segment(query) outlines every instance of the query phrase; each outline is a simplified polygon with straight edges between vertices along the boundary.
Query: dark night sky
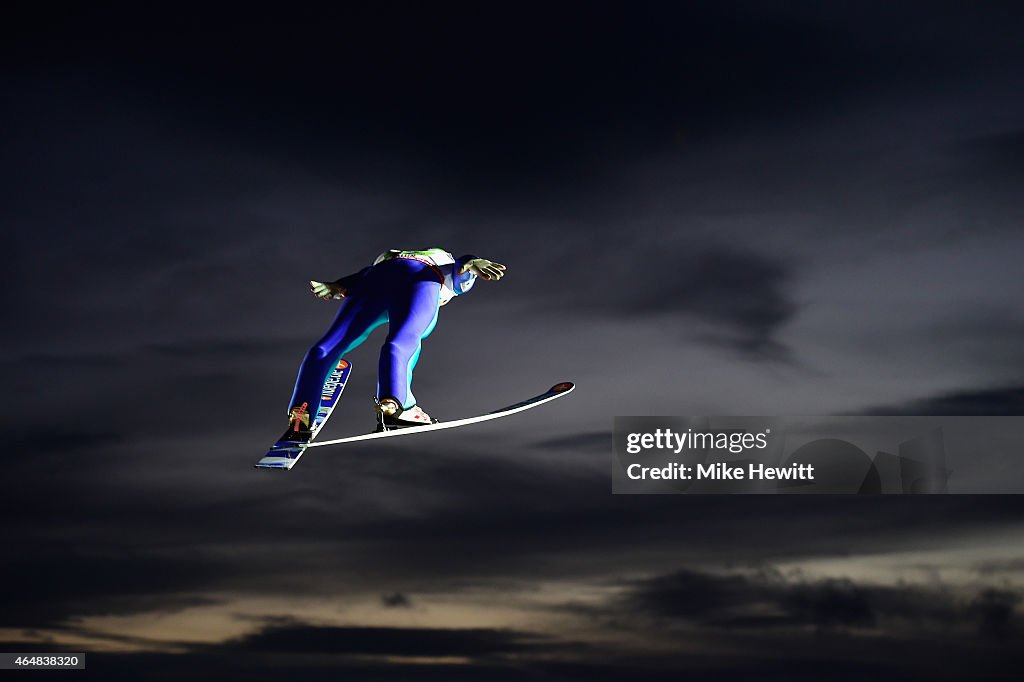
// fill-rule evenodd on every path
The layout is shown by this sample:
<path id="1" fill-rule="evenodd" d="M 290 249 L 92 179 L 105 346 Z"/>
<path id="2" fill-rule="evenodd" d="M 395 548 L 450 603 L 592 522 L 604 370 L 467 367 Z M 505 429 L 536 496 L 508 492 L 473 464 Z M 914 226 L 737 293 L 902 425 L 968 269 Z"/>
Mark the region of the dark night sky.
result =
<path id="1" fill-rule="evenodd" d="M 6 17 L 2 24 L 2 218 L 7 257 L 3 290 L 4 440 L 14 444 L 2 480 L 0 650 L 86 650 L 95 679 L 662 680 L 697 671 L 732 679 L 994 679 L 1023 665 L 1024 503 L 1012 496 L 910 498 L 611 496 L 608 471 L 611 417 L 632 414 L 1024 414 L 1022 259 L 1024 255 L 1024 11 L 1013 2 L 687 3 L 422 3 L 223 10 L 199 4 L 40 10 Z M 578 382 L 576 394 L 550 407 L 486 425 L 360 447 L 316 450 L 287 475 L 249 468 L 279 431 L 298 362 L 334 313 L 306 293 L 306 279 L 348 275 L 388 248 L 432 245 L 506 262 L 508 276 L 446 306 L 416 373 L 416 395 L 442 420 L 516 401 L 565 378 Z M 328 432 L 349 435 L 369 428 L 379 332 L 351 356 L 356 371 Z"/>

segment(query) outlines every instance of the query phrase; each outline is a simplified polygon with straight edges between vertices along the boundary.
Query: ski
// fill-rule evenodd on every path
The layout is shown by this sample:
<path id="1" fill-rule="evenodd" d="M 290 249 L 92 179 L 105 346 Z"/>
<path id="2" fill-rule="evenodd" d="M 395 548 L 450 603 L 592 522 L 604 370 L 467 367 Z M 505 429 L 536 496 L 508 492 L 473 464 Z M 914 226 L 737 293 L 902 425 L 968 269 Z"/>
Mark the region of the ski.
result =
<path id="1" fill-rule="evenodd" d="M 313 440 L 326 423 L 335 408 L 347 382 L 352 366 L 350 362 L 341 358 L 333 371 L 327 375 L 322 388 L 320 406 L 310 426 Z M 292 462 L 284 468 L 290 468 L 301 456 L 305 450 L 311 444 L 298 444 L 287 441 L 280 441 L 275 443 L 264 457 L 254 466 L 280 468 L 280 465 L 264 463 L 269 462 L 285 461 Z"/>
<path id="2" fill-rule="evenodd" d="M 329 440 L 313 442 L 306 445 L 277 449 L 273 449 L 254 466 L 261 468 L 291 469 L 307 448 L 318 447 L 407 435 L 458 427 L 501 418 L 539 406 L 569 394 L 576 386 L 571 382 L 563 382 L 553 386 L 545 392 L 528 399 L 482 415 L 433 424 L 395 429 Z"/>

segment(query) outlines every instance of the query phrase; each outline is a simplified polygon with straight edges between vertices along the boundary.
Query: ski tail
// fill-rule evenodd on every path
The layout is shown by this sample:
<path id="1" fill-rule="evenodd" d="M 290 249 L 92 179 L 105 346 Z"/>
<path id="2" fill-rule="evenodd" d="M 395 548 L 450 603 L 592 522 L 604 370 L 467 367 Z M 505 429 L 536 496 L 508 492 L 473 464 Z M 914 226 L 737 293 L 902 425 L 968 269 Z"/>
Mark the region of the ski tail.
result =
<path id="1" fill-rule="evenodd" d="M 274 447 L 254 465 L 257 468 L 285 469 L 286 470 L 291 469 L 308 447 L 304 444 L 280 448 Z"/>
<path id="2" fill-rule="evenodd" d="M 347 360 L 342 358 L 328 375 L 325 380 L 321 391 L 320 406 L 311 424 L 312 436 L 310 440 L 314 439 L 332 414 L 342 394 L 350 374 L 353 365 Z M 279 441 L 254 465 L 256 468 L 291 469 L 308 447 L 308 443 L 297 443 L 286 441 Z"/>

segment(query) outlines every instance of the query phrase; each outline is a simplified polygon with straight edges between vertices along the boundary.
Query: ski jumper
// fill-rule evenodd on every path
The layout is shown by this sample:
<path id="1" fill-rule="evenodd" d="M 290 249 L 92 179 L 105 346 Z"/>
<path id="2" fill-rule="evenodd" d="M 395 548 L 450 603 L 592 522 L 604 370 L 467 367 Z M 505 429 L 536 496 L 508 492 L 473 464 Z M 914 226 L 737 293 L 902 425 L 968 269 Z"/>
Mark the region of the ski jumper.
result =
<path id="1" fill-rule="evenodd" d="M 456 296 L 467 292 L 475 283 L 476 275 L 470 271 L 459 275 L 459 270 L 476 256 L 468 255 L 456 259 L 443 249 L 433 248 L 420 251 L 389 251 L 378 256 L 373 265 L 335 282 L 348 290 L 331 328 L 307 353 L 300 367 L 289 408 L 307 403 L 310 414 L 317 414 L 324 381 L 339 359 L 363 343 L 374 329 L 388 322 L 388 333 L 380 354 L 377 399 L 395 398 L 405 410 L 417 403 L 411 389 L 413 372 L 420 354 L 422 340 L 430 334 L 436 324 L 439 307 Z"/>

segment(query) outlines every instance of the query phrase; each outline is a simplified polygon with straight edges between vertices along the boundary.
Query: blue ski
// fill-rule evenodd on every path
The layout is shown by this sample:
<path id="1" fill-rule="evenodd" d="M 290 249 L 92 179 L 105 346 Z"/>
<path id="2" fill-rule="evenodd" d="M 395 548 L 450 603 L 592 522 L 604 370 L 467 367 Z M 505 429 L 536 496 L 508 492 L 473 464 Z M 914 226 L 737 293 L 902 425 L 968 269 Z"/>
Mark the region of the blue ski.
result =
<path id="1" fill-rule="evenodd" d="M 323 427 L 334 410 L 347 382 L 352 366 L 350 362 L 341 358 L 333 371 L 325 379 L 321 394 L 321 402 L 311 426 L 313 439 Z M 268 466 L 264 461 L 275 461 L 283 459 L 295 463 L 310 444 L 298 444 L 287 441 L 277 441 L 256 466 L 260 467 Z"/>

